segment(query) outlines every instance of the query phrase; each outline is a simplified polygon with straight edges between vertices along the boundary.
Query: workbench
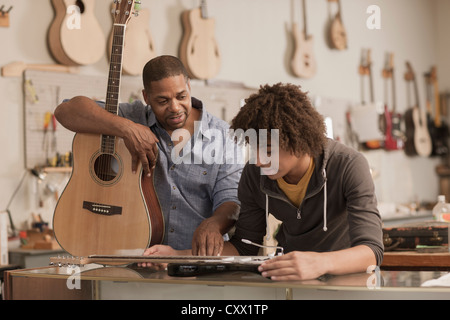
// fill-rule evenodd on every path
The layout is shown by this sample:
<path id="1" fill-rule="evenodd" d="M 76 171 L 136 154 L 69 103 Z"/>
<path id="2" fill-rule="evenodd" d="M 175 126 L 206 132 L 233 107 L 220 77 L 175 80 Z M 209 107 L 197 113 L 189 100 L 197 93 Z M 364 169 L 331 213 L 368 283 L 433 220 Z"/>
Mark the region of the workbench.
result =
<path id="1" fill-rule="evenodd" d="M 78 299 L 85 300 L 97 299 L 108 300 L 148 299 L 167 300 L 286 300 L 309 299 L 421 299 L 450 299 L 450 287 L 425 287 L 421 286 L 425 281 L 439 278 L 449 273 L 442 271 L 387 271 L 376 268 L 373 272 L 334 276 L 323 276 L 316 280 L 302 281 L 284 281 L 278 282 L 267 279 L 257 273 L 240 271 L 206 274 L 193 277 L 170 277 L 165 270 L 159 271 L 131 266 L 118 267 L 91 264 L 82 266 L 55 266 L 6 271 L 5 298 L 13 300 L 43 299 L 48 300 L 65 299 L 74 300 Z"/>

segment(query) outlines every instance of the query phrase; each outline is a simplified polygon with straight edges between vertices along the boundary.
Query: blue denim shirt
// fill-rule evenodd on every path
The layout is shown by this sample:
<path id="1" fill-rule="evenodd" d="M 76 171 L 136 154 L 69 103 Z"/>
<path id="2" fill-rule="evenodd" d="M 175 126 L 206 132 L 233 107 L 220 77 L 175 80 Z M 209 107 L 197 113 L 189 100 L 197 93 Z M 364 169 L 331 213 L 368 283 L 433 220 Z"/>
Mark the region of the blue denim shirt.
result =
<path id="1" fill-rule="evenodd" d="M 140 101 L 129 103 L 119 104 L 119 115 L 149 127 L 159 139 L 158 147 L 159 151 L 157 164 L 154 173 L 155 188 L 158 195 L 165 222 L 165 234 L 163 243 L 169 245 L 178 250 L 190 249 L 194 231 L 203 220 L 211 216 L 218 207 L 225 202 L 232 201 L 240 205 L 237 195 L 238 185 L 244 164 L 242 149 L 232 142 L 228 134 L 229 125 L 224 121 L 213 116 L 204 109 L 201 101 L 192 98 L 193 107 L 202 110 L 201 122 L 197 125 L 189 147 L 183 149 L 182 158 L 174 158 L 172 154 L 174 147 L 172 139 L 157 121 L 150 107 L 145 105 Z"/>

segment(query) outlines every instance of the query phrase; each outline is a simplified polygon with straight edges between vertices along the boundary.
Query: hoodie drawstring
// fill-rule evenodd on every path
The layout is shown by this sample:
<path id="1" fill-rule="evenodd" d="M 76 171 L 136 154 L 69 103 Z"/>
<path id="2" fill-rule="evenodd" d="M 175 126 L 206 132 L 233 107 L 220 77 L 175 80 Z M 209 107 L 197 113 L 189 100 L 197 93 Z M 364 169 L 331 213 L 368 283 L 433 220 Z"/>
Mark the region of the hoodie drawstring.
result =
<path id="1" fill-rule="evenodd" d="M 324 223 L 323 227 L 323 231 L 326 232 L 327 230 L 327 180 L 325 167 L 322 171 L 325 182 L 324 185 L 324 198 L 323 219 Z M 270 240 L 271 236 L 270 237 L 269 222 L 269 197 L 267 193 L 266 196 L 266 213 L 265 211 L 266 217 L 266 240 Z"/>
<path id="2" fill-rule="evenodd" d="M 324 167 L 323 172 L 323 176 L 325 180 L 324 187 L 324 204 L 323 215 L 324 225 L 323 229 L 326 233 L 327 229 L 327 182 L 326 171 Z"/>
<path id="3" fill-rule="evenodd" d="M 269 223 L 269 206 L 269 198 L 267 194 L 266 195 L 266 239 L 267 241 L 270 240 L 270 236 Z"/>

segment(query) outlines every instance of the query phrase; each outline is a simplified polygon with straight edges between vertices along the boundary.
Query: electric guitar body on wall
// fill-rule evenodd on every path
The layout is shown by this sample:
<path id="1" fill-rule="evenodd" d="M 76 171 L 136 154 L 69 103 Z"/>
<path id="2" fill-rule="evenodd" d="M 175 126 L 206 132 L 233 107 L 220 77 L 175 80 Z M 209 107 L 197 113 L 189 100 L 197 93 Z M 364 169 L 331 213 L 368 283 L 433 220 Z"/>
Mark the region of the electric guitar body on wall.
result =
<path id="1" fill-rule="evenodd" d="M 384 148 L 387 150 L 396 150 L 403 149 L 404 139 L 404 135 L 401 128 L 401 124 L 402 118 L 401 114 L 397 112 L 396 107 L 396 95 L 395 82 L 394 71 L 393 54 L 389 53 L 386 57 L 385 67 L 382 71 L 382 75 L 386 82 L 391 81 L 392 106 L 392 110 L 389 110 L 388 103 L 386 100 L 384 115 L 385 121 L 385 135 Z M 385 91 L 386 97 L 388 89 L 386 85 Z"/>
<path id="2" fill-rule="evenodd" d="M 420 156 L 427 157 L 431 155 L 432 149 L 432 143 L 428 127 L 426 113 L 420 106 L 419 101 L 417 84 L 415 74 L 410 63 L 406 62 L 407 71 L 405 74 L 405 79 L 408 83 L 412 83 L 414 88 L 415 104 L 405 112 L 405 126 L 406 130 L 405 153 L 410 156 L 418 155 Z"/>
<path id="3" fill-rule="evenodd" d="M 294 52 L 293 56 L 291 60 L 291 67 L 292 71 L 296 77 L 305 78 L 312 78 L 316 73 L 317 65 L 314 53 L 314 40 L 312 36 L 308 34 L 307 30 L 306 11 L 306 0 L 303 0 L 303 16 L 304 28 L 302 32 L 300 32 L 297 23 L 293 22 L 292 27 L 292 33 L 294 40 Z"/>
<path id="4" fill-rule="evenodd" d="M 153 185 L 153 179 L 142 175 L 142 166 L 139 166 L 137 173 L 133 174 L 131 170 L 132 163 L 131 156 L 122 139 L 114 136 L 80 133 L 76 133 L 73 142 L 73 169 L 71 177 L 56 206 L 53 221 L 53 226 L 56 239 L 62 248 L 73 256 L 85 256 L 95 254 L 115 254 L 132 250 L 140 255 L 150 245 L 162 242 L 164 231 L 164 222 L 160 206 Z M 126 26 L 134 5 L 134 1 L 117 1 L 114 24 L 114 33 L 105 110 L 117 114 L 118 110 L 123 46 Z"/>
<path id="5" fill-rule="evenodd" d="M 221 62 L 221 57 L 218 44 L 215 38 L 215 20 L 208 17 L 206 0 L 202 0 L 199 8 L 183 11 L 181 18 L 184 31 L 179 52 L 180 58 L 190 74 L 191 77 L 204 80 L 212 78 L 217 75 L 220 70 Z"/>

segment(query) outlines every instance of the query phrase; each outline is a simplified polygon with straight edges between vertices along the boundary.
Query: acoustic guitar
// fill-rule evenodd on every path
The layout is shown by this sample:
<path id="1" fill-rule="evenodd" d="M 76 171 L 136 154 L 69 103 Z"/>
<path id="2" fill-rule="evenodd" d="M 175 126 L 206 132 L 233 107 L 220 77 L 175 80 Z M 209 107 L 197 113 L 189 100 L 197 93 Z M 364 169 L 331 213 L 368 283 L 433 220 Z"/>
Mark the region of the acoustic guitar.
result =
<path id="1" fill-rule="evenodd" d="M 307 25 L 306 0 L 302 0 L 303 12 L 303 25 L 304 27 L 303 32 L 300 32 L 297 23 L 293 22 L 292 25 L 292 33 L 294 40 L 294 52 L 293 56 L 291 60 L 291 67 L 292 71 L 296 77 L 305 78 L 312 78 L 316 73 L 317 69 L 317 65 L 314 53 L 314 40 L 312 35 L 308 34 Z"/>
<path id="2" fill-rule="evenodd" d="M 131 156 L 122 139 L 117 137 L 104 135 L 76 133 L 73 142 L 73 170 L 69 181 L 59 199 L 54 212 L 53 225 L 56 239 L 62 248 L 73 256 L 86 256 L 94 254 L 115 254 L 124 250 L 134 250 L 140 254 L 150 245 L 160 243 L 164 234 L 164 223 L 159 202 L 153 184 L 153 180 L 142 173 L 142 165 L 138 169 L 138 175 L 131 172 Z M 117 1 L 114 22 L 114 34 L 106 99 L 106 110 L 114 114 L 118 112 L 119 91 L 121 78 L 121 67 L 123 56 L 123 47 L 126 25 L 129 20 L 135 1 Z"/>
<path id="3" fill-rule="evenodd" d="M 106 40 L 101 27 L 94 14 L 95 0 L 51 0 L 56 14 L 48 33 L 48 41 L 50 50 L 53 56 L 59 63 L 67 65 L 89 65 L 97 62 L 103 57 L 106 43 Z"/>
<path id="4" fill-rule="evenodd" d="M 147 8 L 143 8 L 139 10 L 139 15 L 132 19 L 130 21 L 127 26 L 124 46 L 122 70 L 124 74 L 132 75 L 134 76 L 142 74 L 143 68 L 147 62 L 157 56 L 155 46 L 151 32 L 149 28 L 150 12 Z M 113 35 L 113 31 L 112 29 L 109 44 L 109 49 L 112 45 Z"/>
<path id="5" fill-rule="evenodd" d="M 386 56 L 385 66 L 382 72 L 382 75 L 385 80 L 386 85 L 385 90 L 386 98 L 388 94 L 388 89 L 387 85 L 390 80 L 391 84 L 392 104 L 392 110 L 389 109 L 387 102 L 387 97 L 386 100 L 385 109 L 384 113 L 385 123 L 385 135 L 384 148 L 387 150 L 398 150 L 403 148 L 403 134 L 401 128 L 401 123 L 402 119 L 401 114 L 396 111 L 396 96 L 395 83 L 393 61 L 393 54 L 389 52 Z"/>
<path id="6" fill-rule="evenodd" d="M 341 4 L 340 0 L 328 0 L 329 3 L 333 2 L 337 2 L 338 6 L 338 10 L 336 14 L 332 20 L 330 24 L 328 35 L 331 48 L 339 50 L 343 50 L 347 49 L 347 33 L 344 26 L 342 21 L 341 8 Z"/>
<path id="7" fill-rule="evenodd" d="M 431 155 L 432 149 L 432 143 L 427 123 L 426 112 L 420 106 L 416 77 L 411 65 L 407 60 L 406 64 L 407 70 L 404 77 L 407 82 L 407 85 L 413 84 L 415 100 L 415 104 L 406 111 L 404 116 L 405 120 L 406 138 L 404 152 L 409 156 L 419 155 L 420 156 L 427 157 Z"/>
<path id="8" fill-rule="evenodd" d="M 183 35 L 179 51 L 180 58 L 192 78 L 204 80 L 214 78 L 220 70 L 221 62 L 221 57 L 218 44 L 215 38 L 215 20 L 208 17 L 207 5 L 206 0 L 202 0 L 199 8 L 184 11 L 181 16 L 183 28 Z"/>
<path id="9" fill-rule="evenodd" d="M 449 148 L 448 143 L 449 133 L 449 129 L 445 121 L 441 120 L 441 109 L 439 88 L 437 74 L 437 69 L 433 66 L 429 74 L 429 84 L 433 88 L 433 93 L 435 112 L 433 122 L 433 128 L 432 143 L 433 147 L 432 154 L 434 156 L 444 156 L 448 154 Z"/>

